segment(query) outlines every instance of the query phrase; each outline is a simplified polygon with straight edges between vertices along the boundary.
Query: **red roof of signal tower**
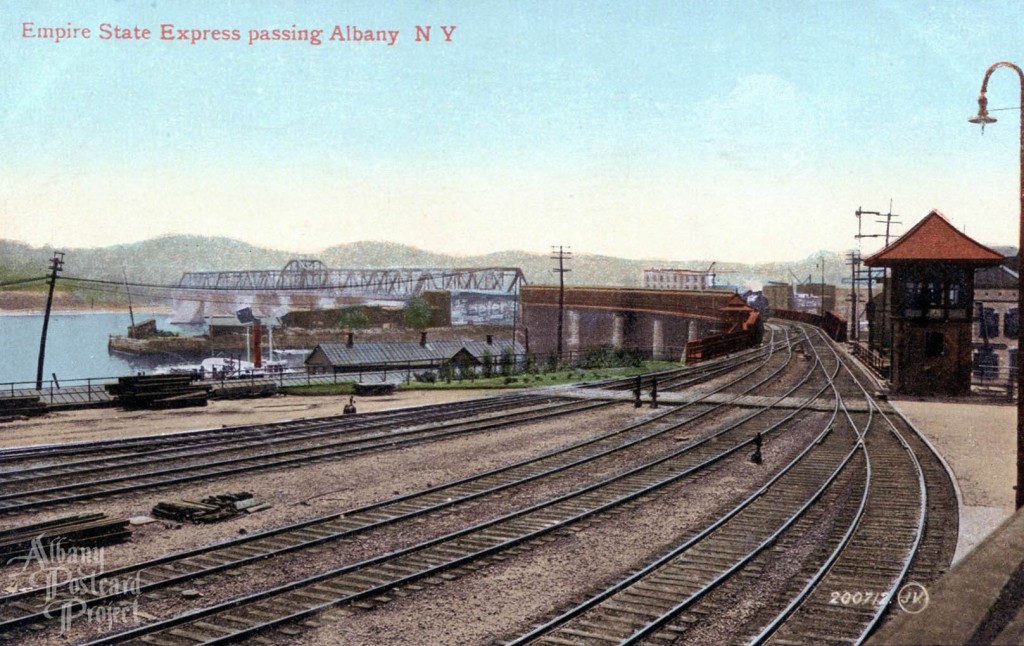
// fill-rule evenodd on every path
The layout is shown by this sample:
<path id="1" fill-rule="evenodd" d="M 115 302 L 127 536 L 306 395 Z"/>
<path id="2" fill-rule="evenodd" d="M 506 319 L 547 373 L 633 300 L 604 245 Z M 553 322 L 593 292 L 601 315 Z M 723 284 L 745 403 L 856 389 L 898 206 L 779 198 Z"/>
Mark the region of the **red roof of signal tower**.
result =
<path id="1" fill-rule="evenodd" d="M 886 266 L 941 262 L 979 266 L 998 265 L 1003 259 L 1003 255 L 979 243 L 954 227 L 942 213 L 937 210 L 933 210 L 899 239 L 863 261 L 866 266 Z"/>

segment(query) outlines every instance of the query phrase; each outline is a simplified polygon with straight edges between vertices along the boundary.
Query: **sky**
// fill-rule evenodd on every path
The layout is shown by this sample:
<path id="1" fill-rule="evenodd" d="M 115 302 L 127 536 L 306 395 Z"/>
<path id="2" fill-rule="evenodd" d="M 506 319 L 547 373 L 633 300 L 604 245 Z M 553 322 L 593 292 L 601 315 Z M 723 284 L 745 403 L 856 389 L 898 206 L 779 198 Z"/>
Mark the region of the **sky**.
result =
<path id="1" fill-rule="evenodd" d="M 306 253 L 359 240 L 388 240 L 443 253 L 476 254 L 512 249 L 542 253 L 559 244 L 578 252 L 671 260 L 761 261 L 801 259 L 822 250 L 855 249 L 856 209 L 900 213 L 900 232 L 938 208 L 959 228 L 987 244 L 1014 245 L 1018 239 L 1019 83 L 1009 69 L 996 70 L 989 85 L 989 106 L 999 121 L 984 130 L 970 123 L 985 70 L 998 60 L 1024 62 L 1024 2 L 845 2 L 839 1 L 485 2 L 20 2 L 0 4 L 0 238 L 73 248 L 125 243 L 171 234 L 227 236 L 257 245 Z M 320 46 L 304 41 L 249 41 L 250 30 L 323 30 Z M 399 31 L 394 42 L 329 40 L 335 28 Z M 238 40 L 163 40 L 164 24 L 176 38 L 181 30 L 238 30 Z M 104 25 L 150 29 L 149 40 L 102 39 Z M 45 28 L 90 29 L 58 42 Z M 430 40 L 416 41 L 416 26 L 431 27 Z"/>

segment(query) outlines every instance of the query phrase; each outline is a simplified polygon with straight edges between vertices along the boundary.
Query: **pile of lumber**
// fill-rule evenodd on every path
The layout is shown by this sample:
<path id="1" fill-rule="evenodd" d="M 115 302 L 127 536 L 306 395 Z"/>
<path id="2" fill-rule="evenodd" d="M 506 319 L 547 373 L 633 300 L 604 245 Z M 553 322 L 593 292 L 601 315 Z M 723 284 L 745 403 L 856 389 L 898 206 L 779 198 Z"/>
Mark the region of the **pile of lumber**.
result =
<path id="1" fill-rule="evenodd" d="M 131 536 L 128 518 L 112 518 L 103 513 L 93 513 L 62 517 L 54 520 L 19 526 L 0 531 L 0 562 L 8 563 L 14 560 L 38 561 L 44 563 L 55 553 L 66 553 L 73 548 L 99 546 L 123 541 Z"/>
<path id="2" fill-rule="evenodd" d="M 46 405 L 40 401 L 40 396 L 16 396 L 0 397 L 0 420 L 8 418 L 15 418 L 21 416 L 32 416 L 45 414 L 48 411 Z"/>
<path id="3" fill-rule="evenodd" d="M 170 375 L 159 375 L 120 377 L 117 384 L 110 384 L 105 387 L 121 407 L 127 410 L 150 409 L 168 409 L 207 405 L 212 385 L 194 384 L 190 375 Z"/>
<path id="4" fill-rule="evenodd" d="M 208 497 L 198 501 L 183 500 L 175 501 L 161 501 L 154 506 L 151 513 L 154 517 L 184 522 L 203 523 L 216 522 L 236 517 L 244 513 L 252 513 L 270 508 L 270 504 L 261 502 L 248 492 L 217 495 Z"/>
<path id="5" fill-rule="evenodd" d="M 277 393 L 278 388 L 276 382 L 265 380 L 251 382 L 233 383 L 228 382 L 214 386 L 211 397 L 215 399 L 237 399 L 263 397 L 270 397 Z"/>
<path id="6" fill-rule="evenodd" d="M 369 384 L 357 383 L 354 386 L 354 393 L 358 396 L 383 396 L 395 394 L 396 389 L 396 385 L 392 383 Z"/>

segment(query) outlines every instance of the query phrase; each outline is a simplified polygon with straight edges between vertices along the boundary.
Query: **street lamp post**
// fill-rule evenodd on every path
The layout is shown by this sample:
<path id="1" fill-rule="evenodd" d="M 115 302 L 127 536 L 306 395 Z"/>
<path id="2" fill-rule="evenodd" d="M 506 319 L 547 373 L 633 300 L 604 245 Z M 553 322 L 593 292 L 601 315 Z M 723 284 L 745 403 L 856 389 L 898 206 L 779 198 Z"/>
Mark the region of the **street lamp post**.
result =
<path id="1" fill-rule="evenodd" d="M 993 72 L 1000 67 L 1012 69 L 1018 76 L 1021 94 L 1020 101 L 1021 110 L 1020 131 L 1020 160 L 1019 193 L 1020 202 L 1019 215 L 1019 236 L 1017 262 L 1018 276 L 1018 306 L 1017 385 L 1017 432 L 1016 443 L 1017 483 L 1015 489 L 1016 508 L 1021 509 L 1024 505 L 1024 382 L 1021 371 L 1024 347 L 1024 325 L 1020 325 L 1021 316 L 1024 311 L 1024 72 L 1015 64 L 1008 62 L 997 62 L 989 67 L 984 76 L 978 100 L 979 110 L 977 115 L 969 119 L 969 122 L 979 124 L 983 127 L 987 124 L 995 123 L 996 119 L 988 115 L 986 93 L 989 80 Z"/>

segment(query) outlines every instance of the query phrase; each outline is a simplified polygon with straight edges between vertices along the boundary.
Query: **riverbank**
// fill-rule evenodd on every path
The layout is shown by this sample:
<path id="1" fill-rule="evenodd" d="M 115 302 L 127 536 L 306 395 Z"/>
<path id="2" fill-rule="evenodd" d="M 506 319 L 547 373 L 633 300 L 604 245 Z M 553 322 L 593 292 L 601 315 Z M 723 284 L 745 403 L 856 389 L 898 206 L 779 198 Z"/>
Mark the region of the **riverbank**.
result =
<path id="1" fill-rule="evenodd" d="M 129 312 L 127 302 L 120 303 L 83 297 L 79 292 L 55 291 L 51 308 L 52 313 L 72 313 L 91 312 L 96 313 L 119 312 Z M 6 290 L 0 292 L 0 315 L 25 315 L 42 314 L 45 310 L 47 295 L 45 291 Z M 133 309 L 161 313 L 169 313 L 170 309 L 165 303 L 133 302 Z"/>

